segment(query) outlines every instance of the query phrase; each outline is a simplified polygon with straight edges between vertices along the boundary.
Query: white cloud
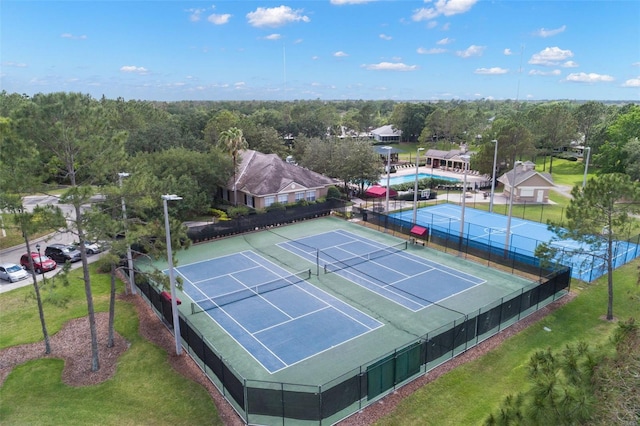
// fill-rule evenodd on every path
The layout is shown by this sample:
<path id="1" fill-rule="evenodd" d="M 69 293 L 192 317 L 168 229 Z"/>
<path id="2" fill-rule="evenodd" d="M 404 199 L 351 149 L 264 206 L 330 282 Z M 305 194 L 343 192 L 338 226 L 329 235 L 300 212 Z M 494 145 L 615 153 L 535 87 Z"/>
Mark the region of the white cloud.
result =
<path id="1" fill-rule="evenodd" d="M 264 39 L 269 40 L 278 40 L 282 38 L 281 34 L 273 33 L 275 34 L 271 34 L 265 37 L 264 38 Z"/>
<path id="2" fill-rule="evenodd" d="M 456 54 L 457 55 L 461 57 L 466 58 L 477 56 L 481 56 L 486 48 L 485 46 L 481 46 L 471 45 L 465 50 L 461 51 L 457 51 Z"/>
<path id="3" fill-rule="evenodd" d="M 556 29 L 548 29 L 542 28 L 534 32 L 534 35 L 539 37 L 543 37 L 544 38 L 554 36 L 563 32 L 566 30 L 566 25 L 564 25 Z"/>
<path id="4" fill-rule="evenodd" d="M 381 62 L 377 64 L 368 64 L 362 65 L 365 69 L 370 70 L 380 70 L 401 71 L 414 71 L 419 68 L 415 65 L 407 65 L 403 63 Z"/>
<path id="5" fill-rule="evenodd" d="M 425 20 L 431 20 L 441 15 L 448 16 L 464 13 L 471 9 L 478 0 L 437 0 L 433 7 L 423 8 L 415 10 L 412 19 L 417 22 Z"/>
<path id="6" fill-rule="evenodd" d="M 392 37 L 388 35 L 384 34 L 380 34 L 379 37 L 380 38 L 384 40 L 388 40 L 387 41 L 392 39 Z"/>
<path id="7" fill-rule="evenodd" d="M 444 38 L 436 42 L 437 45 L 446 45 L 450 44 L 454 42 L 454 39 L 446 38 Z"/>
<path id="8" fill-rule="evenodd" d="M 4 67 L 8 67 L 25 68 L 28 66 L 26 63 L 20 63 L 14 62 L 8 61 L 10 62 L 3 62 L 0 64 Z"/>
<path id="9" fill-rule="evenodd" d="M 631 64 L 633 65 L 631 66 L 640 66 L 640 62 L 635 62 Z"/>
<path id="10" fill-rule="evenodd" d="M 122 66 L 120 69 L 121 72 L 130 73 L 134 73 L 142 75 L 145 75 L 149 73 L 147 69 L 143 67 L 139 67 L 131 65 L 129 66 Z"/>
<path id="11" fill-rule="evenodd" d="M 246 16 L 250 25 L 257 27 L 275 27 L 282 26 L 289 23 L 296 22 L 310 22 L 310 18 L 302 14 L 302 10 L 294 10 L 287 6 L 282 5 L 278 7 L 270 8 L 259 7 L 253 12 L 249 12 Z"/>
<path id="12" fill-rule="evenodd" d="M 334 5 L 338 5 L 338 6 L 350 4 L 363 4 L 375 1 L 377 0 L 331 0 L 330 3 Z"/>
<path id="13" fill-rule="evenodd" d="M 213 24 L 218 25 L 222 25 L 228 23 L 232 15 L 230 14 L 213 14 L 209 16 L 208 15 L 207 21 Z"/>
<path id="14" fill-rule="evenodd" d="M 199 22 L 201 18 L 201 14 L 207 9 L 199 8 L 193 8 L 185 10 L 190 13 L 189 18 L 189 20 L 193 22 Z"/>
<path id="15" fill-rule="evenodd" d="M 577 82 L 589 83 L 604 82 L 609 82 L 614 81 L 613 77 L 608 75 L 593 73 L 586 73 L 582 72 L 580 73 L 572 73 L 567 76 L 566 81 Z"/>
<path id="16" fill-rule="evenodd" d="M 622 87 L 630 87 L 635 88 L 640 87 L 640 75 L 639 77 L 630 79 L 625 81 L 626 82 L 622 84 Z"/>
<path id="17" fill-rule="evenodd" d="M 508 69 L 506 69 L 498 67 L 494 67 L 490 68 L 479 68 L 474 71 L 475 74 L 496 75 L 506 74 L 508 71 Z"/>
<path id="18" fill-rule="evenodd" d="M 417 53 L 420 54 L 438 54 L 446 52 L 448 50 L 441 48 L 431 48 L 429 49 L 421 47 L 417 49 Z"/>
<path id="19" fill-rule="evenodd" d="M 349 56 L 348 54 L 342 51 L 338 51 L 333 54 L 334 57 L 345 57 Z"/>
<path id="20" fill-rule="evenodd" d="M 573 53 L 569 50 L 564 50 L 557 47 L 548 47 L 537 53 L 533 54 L 531 58 L 528 63 L 534 65 L 553 66 L 557 66 L 568 59 L 573 57 Z"/>
<path id="21" fill-rule="evenodd" d="M 505 54 L 503 55 L 509 56 L 513 54 L 513 53 L 510 48 L 505 48 L 503 52 Z"/>
<path id="22" fill-rule="evenodd" d="M 69 33 L 63 33 L 62 35 L 61 33 L 61 38 L 64 38 L 78 40 L 84 40 L 88 38 L 86 35 L 75 36 Z"/>
<path id="23" fill-rule="evenodd" d="M 564 68 L 575 68 L 579 66 L 575 61 L 567 61 L 565 62 L 560 65 Z"/>
<path id="24" fill-rule="evenodd" d="M 561 71 L 557 69 L 549 71 L 533 70 L 529 71 L 528 75 L 534 75 L 547 76 L 551 75 L 552 76 L 556 76 L 561 75 Z"/>

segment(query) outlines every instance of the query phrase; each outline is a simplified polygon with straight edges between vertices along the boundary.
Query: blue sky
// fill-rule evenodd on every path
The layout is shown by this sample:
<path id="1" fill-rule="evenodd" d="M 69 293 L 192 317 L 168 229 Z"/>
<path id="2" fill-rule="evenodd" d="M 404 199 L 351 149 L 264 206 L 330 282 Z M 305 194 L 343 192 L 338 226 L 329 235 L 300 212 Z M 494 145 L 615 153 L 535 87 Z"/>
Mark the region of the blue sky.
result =
<path id="1" fill-rule="evenodd" d="M 517 99 L 522 100 L 640 100 L 640 1 L 527 1 L 443 0 L 423 1 L 383 0 L 245 1 L 52 1 L 2 0 L 0 7 L 0 89 L 29 95 L 60 91 L 89 93 L 95 97 L 172 101 L 181 100 L 294 100 L 298 99 L 431 100 Z"/>

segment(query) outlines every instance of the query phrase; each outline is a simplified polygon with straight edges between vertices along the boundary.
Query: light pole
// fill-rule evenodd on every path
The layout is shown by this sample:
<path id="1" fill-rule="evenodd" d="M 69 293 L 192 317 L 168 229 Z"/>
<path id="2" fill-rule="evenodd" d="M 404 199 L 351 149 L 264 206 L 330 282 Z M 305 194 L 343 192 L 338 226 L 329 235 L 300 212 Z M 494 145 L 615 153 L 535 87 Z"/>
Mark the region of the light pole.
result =
<path id="1" fill-rule="evenodd" d="M 387 150 L 387 164 L 386 168 L 387 174 L 387 182 L 385 194 L 385 213 L 387 213 L 388 215 L 389 209 L 389 203 L 390 181 L 390 157 L 391 149 L 393 149 L 389 146 L 384 146 L 383 149 Z"/>
<path id="2" fill-rule="evenodd" d="M 469 163 L 470 155 L 463 155 L 459 157 L 464 160 L 464 173 L 462 193 L 461 210 L 460 231 L 461 243 L 463 237 L 465 221 L 464 215 L 465 215 L 466 194 L 467 184 L 467 175 Z"/>
<path id="3" fill-rule="evenodd" d="M 499 140 L 493 140 L 490 142 L 495 143 L 493 166 L 492 181 L 491 186 L 490 203 L 489 212 L 493 212 L 494 197 L 495 189 L 496 172 L 497 164 L 498 141 Z"/>
<path id="4" fill-rule="evenodd" d="M 41 248 L 40 244 L 36 244 L 36 249 L 38 253 L 38 259 L 41 265 L 40 270 L 42 276 L 43 284 L 45 284 L 45 275 L 44 270 L 42 264 L 43 260 L 42 262 L 40 247 Z M 34 267 L 35 269 L 35 265 L 34 263 Z"/>
<path id="5" fill-rule="evenodd" d="M 169 275 L 171 294 L 171 300 L 174 336 L 175 341 L 176 355 L 181 355 L 182 351 L 180 336 L 180 331 L 175 284 L 172 253 L 170 230 L 168 210 L 168 201 L 181 200 L 183 198 L 173 194 L 169 195 L 162 195 L 163 204 L 164 208 L 165 226 L 166 241 L 169 270 Z"/>
<path id="6" fill-rule="evenodd" d="M 511 227 L 512 215 L 513 201 L 515 196 L 516 186 L 516 178 L 517 180 L 516 170 L 517 166 L 515 161 L 516 157 L 515 152 L 514 154 L 512 163 L 513 167 L 513 171 L 511 183 L 508 212 L 507 223 L 505 235 L 505 257 L 509 251 L 509 247 L 511 232 Z"/>
<path id="7" fill-rule="evenodd" d="M 127 256 L 128 270 L 129 284 L 131 289 L 131 293 L 135 295 L 136 294 L 135 285 L 135 281 L 131 248 L 131 246 L 127 243 Z M 124 194 L 122 194 L 121 199 L 123 219 L 125 230 L 126 235 L 127 227 L 127 218 L 125 201 Z M 118 172 L 119 182 L 119 186 L 121 190 L 123 183 L 123 178 L 129 177 L 131 175 L 126 172 Z M 125 235 L 125 239 L 127 236 Z"/>
<path id="8" fill-rule="evenodd" d="M 591 149 L 590 147 L 584 147 L 585 151 L 587 151 L 587 154 L 584 168 L 584 172 L 582 188 L 585 188 L 586 184 L 588 168 L 589 164 L 590 153 Z"/>
<path id="9" fill-rule="evenodd" d="M 413 219 L 413 224 L 416 225 L 417 218 L 417 214 L 418 196 L 417 197 L 418 189 L 418 181 L 419 167 L 420 151 L 424 151 L 424 148 L 417 148 L 416 165 L 416 171 L 414 189 L 414 196 Z"/>

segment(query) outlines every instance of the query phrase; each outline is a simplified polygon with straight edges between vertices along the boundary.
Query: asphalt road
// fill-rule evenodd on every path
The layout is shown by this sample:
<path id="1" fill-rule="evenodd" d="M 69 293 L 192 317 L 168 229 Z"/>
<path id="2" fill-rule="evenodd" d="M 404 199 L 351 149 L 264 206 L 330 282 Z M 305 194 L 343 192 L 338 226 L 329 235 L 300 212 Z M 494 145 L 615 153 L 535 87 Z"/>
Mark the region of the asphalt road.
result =
<path id="1" fill-rule="evenodd" d="M 58 203 L 58 198 L 54 196 L 42 195 L 24 197 L 23 204 L 28 211 L 32 211 L 35 206 L 50 204 L 57 205 L 62 209 L 63 213 L 68 220 L 75 217 L 73 206 Z M 78 240 L 74 234 L 70 232 L 57 232 L 47 236 L 30 241 L 30 245 L 33 252 L 36 252 L 36 243 L 41 246 L 42 255 L 47 245 L 58 243 L 65 244 L 71 244 Z M 0 250 L 0 263 L 12 263 L 19 264 L 20 257 L 27 252 L 25 243 L 8 249 Z M 20 287 L 34 284 L 31 274 L 28 278 L 15 283 L 10 283 L 6 281 L 0 280 L 0 294 Z M 51 278 L 61 271 L 61 267 L 59 267 L 44 274 L 45 278 Z M 90 263 L 98 259 L 101 255 L 88 255 L 88 260 Z M 74 269 L 82 267 L 82 262 L 74 262 L 70 268 Z M 36 279 L 38 282 L 43 279 L 42 274 L 36 274 Z"/>

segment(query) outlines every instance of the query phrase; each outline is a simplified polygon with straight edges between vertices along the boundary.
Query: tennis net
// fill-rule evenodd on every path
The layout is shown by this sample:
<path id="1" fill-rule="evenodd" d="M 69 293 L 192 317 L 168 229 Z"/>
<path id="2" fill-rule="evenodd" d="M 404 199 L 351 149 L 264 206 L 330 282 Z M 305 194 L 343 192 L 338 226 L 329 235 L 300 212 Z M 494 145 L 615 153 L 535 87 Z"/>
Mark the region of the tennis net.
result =
<path id="1" fill-rule="evenodd" d="M 238 290 L 213 297 L 204 299 L 191 303 L 191 313 L 194 314 L 203 312 L 214 309 L 255 296 L 270 292 L 303 282 L 311 278 L 311 269 L 301 271 L 293 274 L 277 278 L 271 281 L 252 286 L 248 286 L 244 289 Z"/>
<path id="2" fill-rule="evenodd" d="M 343 269 L 353 267 L 359 264 L 406 250 L 409 242 L 405 241 L 394 245 L 389 246 L 361 255 L 357 255 L 350 258 L 339 260 L 324 264 L 324 272 L 327 273 L 336 272 Z"/>

